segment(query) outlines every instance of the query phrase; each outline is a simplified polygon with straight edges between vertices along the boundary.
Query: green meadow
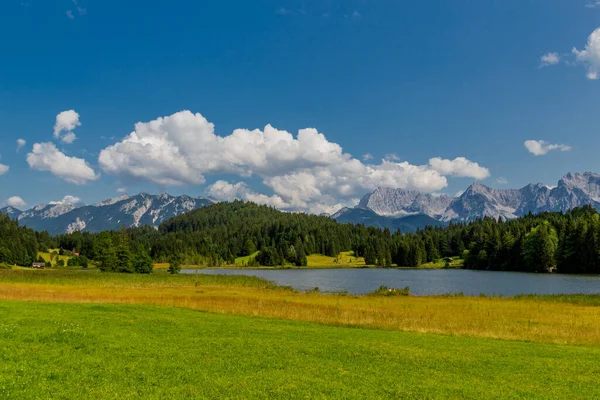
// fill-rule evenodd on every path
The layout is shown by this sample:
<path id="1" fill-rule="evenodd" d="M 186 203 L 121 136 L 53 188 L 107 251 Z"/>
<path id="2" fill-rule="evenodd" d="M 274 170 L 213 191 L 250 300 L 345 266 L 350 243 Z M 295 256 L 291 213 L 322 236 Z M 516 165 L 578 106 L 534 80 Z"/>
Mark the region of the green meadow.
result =
<path id="1" fill-rule="evenodd" d="M 581 399 L 600 397 L 600 347 L 561 345 L 338 327 L 308 323 L 228 315 L 218 315 L 173 307 L 103 304 L 36 303 L 5 301 L 0 304 L 0 398 L 50 398 L 61 399 L 84 398 L 102 399 L 153 398 L 470 398 L 492 399 L 545 398 Z"/>
<path id="2" fill-rule="evenodd" d="M 452 296 L 415 297 L 373 293 L 367 296 L 303 293 L 255 277 L 207 275 L 170 275 L 160 270 L 151 275 L 102 273 L 96 270 L 21 270 L 0 270 L 0 398 L 72 399 L 185 398 L 350 398 L 573 399 L 600 398 L 600 297 L 592 295 L 524 296 L 509 298 Z"/>

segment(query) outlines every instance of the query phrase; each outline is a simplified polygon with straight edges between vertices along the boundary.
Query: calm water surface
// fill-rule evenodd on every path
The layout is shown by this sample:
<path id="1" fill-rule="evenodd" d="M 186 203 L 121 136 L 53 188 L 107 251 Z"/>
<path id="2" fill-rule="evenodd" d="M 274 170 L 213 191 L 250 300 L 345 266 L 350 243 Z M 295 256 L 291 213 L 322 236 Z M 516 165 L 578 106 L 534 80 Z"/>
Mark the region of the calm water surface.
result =
<path id="1" fill-rule="evenodd" d="M 203 270 L 183 270 L 182 273 L 195 274 L 250 275 L 267 279 L 280 285 L 291 286 L 298 290 L 311 290 L 317 287 L 322 291 L 334 292 L 339 291 L 346 291 L 352 294 L 363 294 L 371 292 L 383 285 L 396 288 L 409 287 L 412 295 L 435 295 L 462 292 L 466 295 L 477 295 L 481 294 L 511 296 L 522 294 L 570 294 L 577 293 L 596 294 L 600 293 L 600 275 L 589 275 L 529 274 L 525 273 L 457 270 L 340 269 L 274 270 L 213 269 Z"/>

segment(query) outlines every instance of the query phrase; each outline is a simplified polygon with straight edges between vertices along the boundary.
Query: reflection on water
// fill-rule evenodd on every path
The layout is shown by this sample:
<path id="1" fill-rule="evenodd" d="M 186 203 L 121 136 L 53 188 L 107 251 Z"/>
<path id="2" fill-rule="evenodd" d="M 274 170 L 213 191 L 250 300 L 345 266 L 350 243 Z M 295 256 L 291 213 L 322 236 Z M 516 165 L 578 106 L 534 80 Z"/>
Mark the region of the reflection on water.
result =
<path id="1" fill-rule="evenodd" d="M 364 294 L 373 291 L 383 285 L 396 288 L 409 287 L 412 295 L 435 295 L 461 292 L 467 295 L 477 295 L 481 294 L 511 296 L 522 294 L 547 294 L 600 293 L 600 276 L 592 276 L 549 274 L 534 274 L 511 272 L 501 272 L 458 270 L 369 269 L 313 269 L 265 270 L 223 269 L 205 269 L 203 270 L 184 270 L 183 273 L 219 274 L 228 275 L 251 275 L 261 277 L 285 286 L 291 286 L 299 290 L 311 290 L 317 287 L 322 291 L 334 292 L 343 291 L 353 294 Z"/>

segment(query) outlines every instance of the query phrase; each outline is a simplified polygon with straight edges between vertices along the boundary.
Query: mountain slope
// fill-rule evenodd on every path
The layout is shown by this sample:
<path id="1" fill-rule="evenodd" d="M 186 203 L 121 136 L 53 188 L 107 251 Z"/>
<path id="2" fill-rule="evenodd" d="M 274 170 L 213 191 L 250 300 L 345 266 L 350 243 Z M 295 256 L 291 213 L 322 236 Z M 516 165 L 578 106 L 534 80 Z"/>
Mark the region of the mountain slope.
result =
<path id="1" fill-rule="evenodd" d="M 535 214 L 546 211 L 556 212 L 560 211 L 565 212 L 577 207 L 591 205 L 600 211 L 600 174 L 587 172 L 583 173 L 570 173 L 564 176 L 553 189 L 543 184 L 530 184 L 520 189 L 494 189 L 476 182 L 458 197 L 438 196 L 399 189 L 379 188 L 364 197 L 355 209 L 342 209 L 331 217 L 341 221 L 368 224 L 375 226 L 395 226 L 399 221 L 393 222 L 388 218 L 409 215 L 425 215 L 436 221 L 469 221 L 486 216 L 496 218 L 513 219 L 531 213 Z M 422 228 L 425 224 L 432 225 L 431 221 L 422 219 L 412 224 Z M 365 209 L 375 214 L 365 213 Z"/>
<path id="2" fill-rule="evenodd" d="M 371 226 L 381 228 L 387 228 L 393 231 L 400 229 L 401 232 L 414 232 L 418 229 L 427 226 L 442 226 L 446 224 L 427 215 L 423 214 L 410 215 L 398 218 L 379 215 L 370 209 L 358 208 L 348 209 L 342 214 L 331 216 L 339 222 L 344 223 L 362 224 L 366 226 Z"/>
<path id="3" fill-rule="evenodd" d="M 133 227 L 148 225 L 157 227 L 164 221 L 192 210 L 213 204 L 212 200 L 201 198 L 193 198 L 185 195 L 176 197 L 167 194 L 153 195 L 142 193 L 132 197 L 124 195 L 98 203 L 94 205 L 78 206 L 70 204 L 59 204 L 41 205 L 23 212 L 8 208 L 1 210 L 12 218 L 17 218 L 21 224 L 39 231 L 45 230 L 51 234 L 70 233 L 76 231 L 99 232 L 105 230 L 119 230 L 122 226 Z"/>

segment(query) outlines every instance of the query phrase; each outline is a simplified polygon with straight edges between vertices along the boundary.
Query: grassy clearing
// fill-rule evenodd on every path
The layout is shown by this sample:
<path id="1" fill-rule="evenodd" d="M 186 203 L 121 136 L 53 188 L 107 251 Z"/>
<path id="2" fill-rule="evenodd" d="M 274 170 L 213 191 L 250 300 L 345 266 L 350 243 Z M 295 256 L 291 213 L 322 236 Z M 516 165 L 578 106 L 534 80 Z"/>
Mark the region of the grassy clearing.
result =
<path id="1" fill-rule="evenodd" d="M 235 264 L 238 265 L 246 265 L 257 256 L 260 252 L 258 251 L 250 255 L 236 258 L 235 260 Z"/>
<path id="2" fill-rule="evenodd" d="M 222 314 L 231 314 L 311 322 L 330 325 L 445 334 L 511 340 L 522 340 L 562 344 L 600 345 L 600 296 L 586 296 L 502 298 L 447 296 L 435 297 L 392 296 L 351 296 L 299 293 L 287 288 L 281 288 L 262 279 L 245 276 L 225 276 L 203 275 L 171 276 L 161 271 L 149 276 L 120 274 L 104 274 L 94 271 L 22 271 L 0 270 L 0 300 L 21 300 L 51 302 L 112 303 L 143 304 L 187 308 Z"/>
<path id="3" fill-rule="evenodd" d="M 354 252 L 350 251 L 348 252 L 341 252 L 337 258 L 318 254 L 314 254 L 307 257 L 308 263 L 308 268 L 349 268 L 366 267 L 365 261 L 363 257 L 355 257 Z"/>
<path id="4" fill-rule="evenodd" d="M 288 265 L 273 267 L 267 267 L 263 266 L 255 267 L 247 267 L 248 263 L 256 257 L 259 253 L 258 251 L 251 255 L 237 258 L 236 257 L 234 265 L 225 265 L 220 268 L 234 268 L 269 269 L 298 268 L 326 269 L 327 268 L 363 268 L 367 267 L 363 257 L 354 257 L 353 252 L 351 251 L 340 253 L 337 258 L 318 254 L 307 256 L 308 265 L 304 267 L 296 267 L 292 265 Z M 168 269 L 169 265 L 168 263 L 158 263 L 153 265 L 157 270 Z M 209 268 L 205 265 L 184 265 L 183 268 L 188 269 L 196 269 Z"/>
<path id="5" fill-rule="evenodd" d="M 53 260 L 50 252 L 38 252 L 38 258 L 41 257 L 43 258 L 45 262 L 51 262 L 53 266 L 54 264 L 55 266 L 58 261 L 59 260 L 63 260 L 65 267 L 71 257 L 63 255 L 58 255 L 54 257 L 54 259 Z M 58 253 L 59 249 L 53 249 L 49 250 L 54 252 L 54 251 Z"/>
<path id="6" fill-rule="evenodd" d="M 445 268 L 446 264 L 446 263 L 443 259 L 439 259 L 430 263 L 426 263 L 422 264 L 419 268 L 424 269 L 440 269 Z M 462 268 L 464 264 L 464 260 L 458 257 L 454 257 L 452 262 L 450 262 L 450 268 Z"/>
<path id="7" fill-rule="evenodd" d="M 182 309 L 145 306 L 0 302 L 0 372 L 0 397 L 39 398 L 343 398 L 469 398 L 493 399 L 522 398 L 596 398 L 600 396 L 600 347 L 553 345 L 334 327 L 288 321 L 208 314 Z"/>

